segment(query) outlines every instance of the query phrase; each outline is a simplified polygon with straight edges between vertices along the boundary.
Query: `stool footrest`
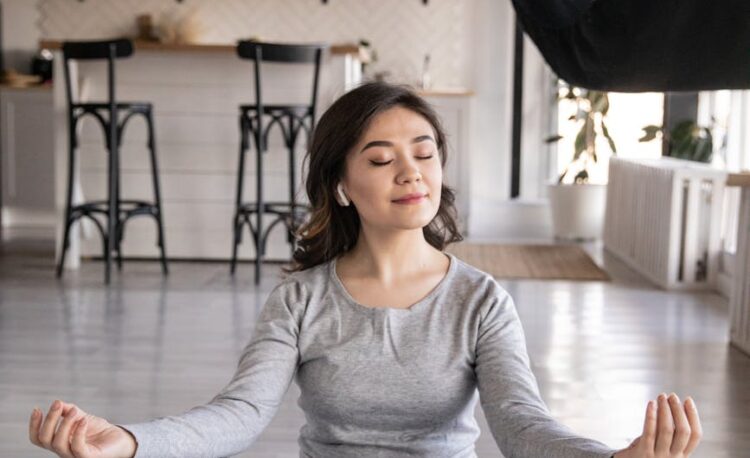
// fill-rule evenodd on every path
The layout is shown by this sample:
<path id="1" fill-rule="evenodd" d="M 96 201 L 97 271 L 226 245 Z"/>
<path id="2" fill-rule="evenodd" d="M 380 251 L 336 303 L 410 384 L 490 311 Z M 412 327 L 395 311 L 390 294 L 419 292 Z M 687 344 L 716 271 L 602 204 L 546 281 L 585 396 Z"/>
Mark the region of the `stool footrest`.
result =
<path id="1" fill-rule="evenodd" d="M 282 202 L 269 202 L 267 201 L 263 203 L 263 213 L 286 214 L 291 213 L 291 205 L 288 201 Z M 250 203 L 245 203 L 240 205 L 238 209 L 238 214 L 246 214 L 257 213 L 258 209 L 257 203 L 252 202 Z M 312 208 L 308 205 L 303 203 L 295 204 L 295 213 L 302 214 L 309 212 Z"/>
<path id="2" fill-rule="evenodd" d="M 120 200 L 120 216 L 124 216 L 125 219 L 138 215 L 144 214 L 149 215 L 157 215 L 159 210 L 157 204 L 145 201 L 137 200 Z M 99 200 L 97 201 L 91 201 L 78 204 L 72 206 L 71 212 L 74 219 L 87 214 L 101 214 L 105 216 L 109 214 L 109 202 L 105 200 Z"/>

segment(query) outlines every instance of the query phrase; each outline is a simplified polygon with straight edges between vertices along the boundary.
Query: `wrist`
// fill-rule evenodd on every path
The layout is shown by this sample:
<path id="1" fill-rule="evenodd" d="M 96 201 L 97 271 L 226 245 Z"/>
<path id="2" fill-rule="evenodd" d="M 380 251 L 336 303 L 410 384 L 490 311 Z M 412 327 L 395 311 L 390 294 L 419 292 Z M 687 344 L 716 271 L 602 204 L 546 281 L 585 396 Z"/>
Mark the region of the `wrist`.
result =
<path id="1" fill-rule="evenodd" d="M 116 425 L 118 428 L 124 432 L 127 439 L 127 445 L 123 451 L 123 456 L 126 458 L 133 458 L 135 457 L 138 445 L 137 441 L 134 435 L 128 430 L 122 426 Z"/>

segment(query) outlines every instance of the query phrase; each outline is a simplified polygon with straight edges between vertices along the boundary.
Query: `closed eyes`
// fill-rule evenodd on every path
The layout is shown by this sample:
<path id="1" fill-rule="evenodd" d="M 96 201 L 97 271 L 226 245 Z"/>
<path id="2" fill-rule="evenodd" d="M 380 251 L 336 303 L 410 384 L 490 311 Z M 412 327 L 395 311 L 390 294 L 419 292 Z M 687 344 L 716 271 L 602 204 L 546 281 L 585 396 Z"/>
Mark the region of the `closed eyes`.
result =
<path id="1" fill-rule="evenodd" d="M 388 161 L 384 162 L 379 162 L 370 160 L 371 161 L 369 162 L 375 166 L 382 166 L 390 164 L 393 160 Z M 431 155 L 427 156 L 417 156 L 417 159 L 424 160 L 430 159 L 435 155 Z"/>

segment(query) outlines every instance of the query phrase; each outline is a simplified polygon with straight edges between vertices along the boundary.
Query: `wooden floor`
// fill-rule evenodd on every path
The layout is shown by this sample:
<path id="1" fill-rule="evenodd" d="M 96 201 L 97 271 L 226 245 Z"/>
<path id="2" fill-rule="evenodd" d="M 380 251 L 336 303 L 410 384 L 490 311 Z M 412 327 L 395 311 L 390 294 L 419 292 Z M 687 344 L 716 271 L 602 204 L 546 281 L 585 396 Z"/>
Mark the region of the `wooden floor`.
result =
<path id="1" fill-rule="evenodd" d="M 51 244 L 18 240 L 1 244 L 0 272 L 0 457 L 50 456 L 27 442 L 27 418 L 34 405 L 46 409 L 55 397 L 78 403 L 85 409 L 119 423 L 134 422 L 182 411 L 209 400 L 230 378 L 264 299 L 275 283 L 276 266 L 268 267 L 260 290 L 252 286 L 253 265 L 240 264 L 236 278 L 230 278 L 228 264 L 172 263 L 169 278 L 161 277 L 158 262 L 128 262 L 109 288 L 104 287 L 101 262 L 85 262 L 79 272 L 67 272 L 61 282 L 54 278 Z M 670 293 L 657 290 L 595 245 L 586 247 L 613 278 L 613 282 L 528 281 L 501 281 L 515 299 L 525 330 L 531 359 L 544 398 L 555 417 L 579 433 L 621 448 L 640 433 L 646 402 L 662 391 L 694 396 L 702 418 L 706 438 L 693 456 L 714 458 L 750 456 L 750 357 L 729 346 L 727 300 L 714 293 Z M 252 448 L 242 456 L 265 458 L 298 457 L 297 434 L 304 421 L 296 402 L 300 390 L 293 384 L 279 413 Z M 500 456 L 479 408 L 477 414 L 483 432 L 476 446 L 479 458 Z"/>

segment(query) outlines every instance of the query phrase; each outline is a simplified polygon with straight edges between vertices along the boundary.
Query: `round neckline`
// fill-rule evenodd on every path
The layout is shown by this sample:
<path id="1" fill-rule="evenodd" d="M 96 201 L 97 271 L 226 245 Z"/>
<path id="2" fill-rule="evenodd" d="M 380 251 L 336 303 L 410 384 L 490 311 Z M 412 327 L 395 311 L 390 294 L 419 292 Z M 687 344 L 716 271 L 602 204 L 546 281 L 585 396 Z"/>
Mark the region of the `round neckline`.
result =
<path id="1" fill-rule="evenodd" d="M 423 304 L 428 302 L 443 289 L 456 269 L 457 260 L 453 254 L 447 252 L 443 252 L 449 259 L 449 265 L 447 271 L 441 280 L 422 298 L 408 307 L 402 308 L 398 307 L 373 307 L 364 305 L 355 300 L 348 291 L 336 272 L 336 268 L 338 257 L 334 258 L 329 264 L 329 276 L 347 302 L 351 304 L 360 310 L 369 313 L 376 313 L 379 311 L 387 312 L 391 310 L 398 312 L 413 312 Z"/>

